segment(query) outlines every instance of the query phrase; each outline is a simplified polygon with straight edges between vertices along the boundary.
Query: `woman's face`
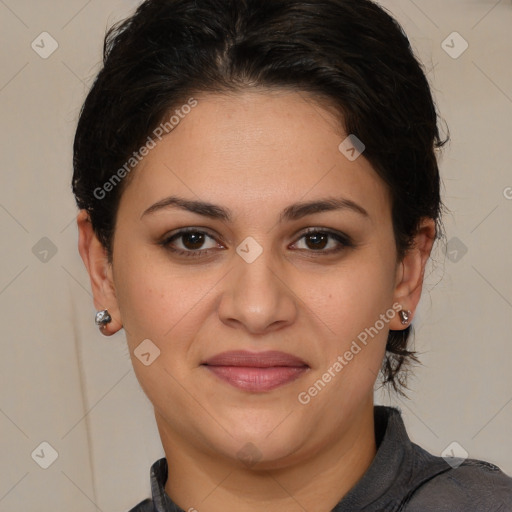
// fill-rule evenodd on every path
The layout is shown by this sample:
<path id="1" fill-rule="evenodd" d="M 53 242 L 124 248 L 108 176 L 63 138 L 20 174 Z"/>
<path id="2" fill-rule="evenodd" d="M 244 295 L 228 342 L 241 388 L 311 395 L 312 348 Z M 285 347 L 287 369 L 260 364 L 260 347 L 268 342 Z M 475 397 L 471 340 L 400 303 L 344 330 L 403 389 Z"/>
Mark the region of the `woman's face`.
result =
<path id="1" fill-rule="evenodd" d="M 330 447 L 343 432 L 349 436 L 355 420 L 372 405 L 373 386 L 383 358 L 389 328 L 401 328 L 396 314 L 399 303 L 406 309 L 402 267 L 397 262 L 389 193 L 366 159 L 338 148 L 347 135 L 338 131 L 336 117 L 303 93 L 246 92 L 230 96 L 211 95 L 197 96 L 198 105 L 140 162 L 122 196 L 115 228 L 112 275 L 117 305 L 110 305 L 124 325 L 136 375 L 155 409 L 158 427 L 167 441 L 225 458 L 251 458 L 271 468 Z M 192 211 L 167 199 L 171 196 L 185 202 L 209 203 Z M 301 205 L 334 200 L 336 207 Z"/>

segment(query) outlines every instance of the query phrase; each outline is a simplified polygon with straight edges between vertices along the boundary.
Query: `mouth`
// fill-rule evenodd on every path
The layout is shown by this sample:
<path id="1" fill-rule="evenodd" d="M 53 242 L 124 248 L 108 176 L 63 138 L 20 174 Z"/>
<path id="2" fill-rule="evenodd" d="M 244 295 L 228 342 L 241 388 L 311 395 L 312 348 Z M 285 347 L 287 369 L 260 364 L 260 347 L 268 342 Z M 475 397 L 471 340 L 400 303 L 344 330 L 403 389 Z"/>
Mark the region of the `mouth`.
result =
<path id="1" fill-rule="evenodd" d="M 269 351 L 256 353 L 245 351 L 232 351 L 219 354 L 205 361 L 202 366 L 219 378 L 234 387 L 249 392 L 263 392 L 272 390 L 295 380 L 308 371 L 309 367 L 304 361 L 290 354 L 277 351 Z"/>

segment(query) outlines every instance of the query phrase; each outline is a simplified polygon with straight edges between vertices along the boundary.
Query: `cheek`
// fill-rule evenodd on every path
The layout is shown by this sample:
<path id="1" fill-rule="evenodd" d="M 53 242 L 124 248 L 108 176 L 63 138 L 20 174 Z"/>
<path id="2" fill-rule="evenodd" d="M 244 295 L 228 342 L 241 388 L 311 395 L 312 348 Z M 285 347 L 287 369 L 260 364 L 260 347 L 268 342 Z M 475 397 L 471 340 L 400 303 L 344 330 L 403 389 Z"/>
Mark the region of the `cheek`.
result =
<path id="1" fill-rule="evenodd" d="M 344 269 L 339 269 L 320 285 L 325 294 L 319 293 L 311 302 L 316 302 L 315 311 L 321 320 L 318 325 L 323 325 L 323 333 L 315 338 L 315 359 L 318 363 L 310 377 L 301 390 L 302 404 L 307 401 L 307 409 L 312 417 L 322 416 L 328 424 L 341 424 L 346 418 L 347 411 L 353 411 L 371 394 L 384 357 L 389 329 L 389 322 L 397 313 L 392 307 L 394 275 L 393 265 L 382 259 L 378 265 L 372 257 L 368 262 L 361 258 L 358 263 Z"/>
<path id="2" fill-rule="evenodd" d="M 302 391 L 307 393 L 306 399 L 311 399 L 312 410 L 327 416 L 336 422 L 343 411 L 351 410 L 371 392 L 383 361 L 389 329 L 389 322 L 397 313 L 392 307 L 395 273 L 394 260 L 388 256 L 384 258 L 376 251 L 367 251 L 359 254 L 346 265 L 339 267 L 323 277 L 318 286 L 316 296 L 308 299 L 313 306 L 316 314 L 322 321 L 317 323 L 322 329 L 322 333 L 315 338 L 314 359 L 319 363 Z M 303 284 L 307 284 L 305 276 Z"/>
<path id="3" fill-rule="evenodd" d="M 390 306 L 393 296 L 395 272 L 392 262 L 384 260 L 356 256 L 351 264 L 334 269 L 320 278 L 316 277 L 313 284 L 309 275 L 304 275 L 300 278 L 306 299 L 305 300 L 323 322 L 329 328 L 344 339 L 354 336 L 364 328 L 374 324 L 381 314 L 385 312 Z"/>
<path id="4" fill-rule="evenodd" d="M 208 289 L 207 274 L 187 272 L 159 258 L 154 258 L 156 253 L 127 247 L 130 258 L 120 258 L 115 267 L 114 277 L 116 284 L 116 291 L 123 324 L 130 344 L 146 338 L 153 339 L 160 345 L 170 336 L 179 343 L 179 339 L 174 336 L 175 332 L 181 331 L 187 323 L 187 318 L 198 304 Z"/>
<path id="5" fill-rule="evenodd" d="M 170 336 L 175 344 L 185 337 L 186 331 L 193 335 L 194 318 L 206 314 L 206 309 L 215 307 L 224 286 L 234 287 L 237 283 L 228 283 L 230 277 L 224 266 L 176 265 L 161 254 L 156 255 L 155 250 L 139 250 L 120 240 L 118 254 L 130 254 L 129 258 L 118 258 L 114 265 L 114 276 L 118 301 L 125 330 L 129 339 L 134 342 L 147 338 L 163 341 Z M 297 307 L 313 313 L 320 325 L 343 339 L 354 335 L 363 328 L 373 324 L 380 313 L 388 308 L 393 289 L 394 270 L 390 262 L 389 253 L 386 261 L 377 251 L 363 250 L 350 256 L 342 264 L 330 267 L 320 274 L 316 268 L 297 268 L 285 277 L 294 293 L 289 299 L 297 301 Z"/>
<path id="6" fill-rule="evenodd" d="M 168 403 L 182 404 L 182 408 L 193 407 L 193 403 L 188 401 L 188 395 L 183 393 L 182 386 L 189 387 L 193 377 L 190 373 L 190 365 L 187 359 L 190 347 L 197 334 L 200 323 L 196 321 L 202 299 L 211 287 L 206 274 L 185 272 L 170 264 L 161 262 L 154 252 L 139 250 L 126 244 L 124 254 L 130 254 L 130 258 L 120 258 L 115 267 L 114 276 L 119 307 L 135 373 L 142 389 L 154 405 L 163 411 Z M 147 367 L 137 357 L 137 350 L 144 340 L 149 340 L 159 349 L 158 356 Z M 150 344 L 150 352 L 154 350 Z"/>

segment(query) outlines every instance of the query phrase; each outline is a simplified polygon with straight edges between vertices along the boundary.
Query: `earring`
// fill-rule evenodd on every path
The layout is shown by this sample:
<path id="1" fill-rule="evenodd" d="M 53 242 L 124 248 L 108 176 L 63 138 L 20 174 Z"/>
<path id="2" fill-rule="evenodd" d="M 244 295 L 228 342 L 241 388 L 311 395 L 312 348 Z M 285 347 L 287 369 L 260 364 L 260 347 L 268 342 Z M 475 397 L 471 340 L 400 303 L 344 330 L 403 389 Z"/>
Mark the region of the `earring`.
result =
<path id="1" fill-rule="evenodd" d="M 107 326 L 106 325 L 112 321 L 112 319 L 110 315 L 106 309 L 104 310 L 98 311 L 95 316 L 95 321 L 96 325 L 100 327 L 100 329 L 101 329 Z"/>
<path id="2" fill-rule="evenodd" d="M 402 325 L 406 325 L 409 321 L 410 320 L 411 312 L 408 310 L 400 310 L 399 313 L 400 318 Z"/>

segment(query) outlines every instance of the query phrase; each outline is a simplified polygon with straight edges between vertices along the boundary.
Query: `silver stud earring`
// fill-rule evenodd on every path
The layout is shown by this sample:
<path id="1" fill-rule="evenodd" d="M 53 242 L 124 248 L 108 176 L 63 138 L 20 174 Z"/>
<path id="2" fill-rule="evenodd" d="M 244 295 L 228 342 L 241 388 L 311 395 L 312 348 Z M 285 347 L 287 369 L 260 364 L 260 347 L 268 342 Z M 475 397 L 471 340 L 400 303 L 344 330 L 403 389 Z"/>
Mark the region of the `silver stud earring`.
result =
<path id="1" fill-rule="evenodd" d="M 103 328 L 112 321 L 112 319 L 110 315 L 106 309 L 104 310 L 98 311 L 95 316 L 95 322 L 98 327 Z"/>
<path id="2" fill-rule="evenodd" d="M 399 313 L 400 318 L 402 325 L 406 325 L 409 322 L 411 314 L 411 311 L 407 310 L 400 310 Z"/>

